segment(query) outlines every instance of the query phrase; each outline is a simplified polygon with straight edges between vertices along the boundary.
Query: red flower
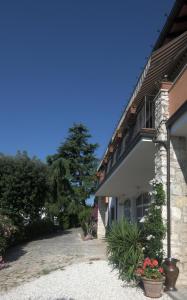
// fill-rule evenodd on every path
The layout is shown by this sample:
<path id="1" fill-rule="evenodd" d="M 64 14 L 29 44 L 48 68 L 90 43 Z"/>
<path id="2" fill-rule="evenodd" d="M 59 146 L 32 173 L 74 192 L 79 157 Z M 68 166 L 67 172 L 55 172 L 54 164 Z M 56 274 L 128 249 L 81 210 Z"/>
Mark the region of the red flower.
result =
<path id="1" fill-rule="evenodd" d="M 143 262 L 142 270 L 140 267 L 137 271 L 137 275 L 142 276 L 144 276 L 146 278 L 151 278 L 153 279 L 162 278 L 164 272 L 162 267 L 160 267 L 157 259 L 150 259 L 148 256 Z"/>
<path id="2" fill-rule="evenodd" d="M 144 269 L 148 266 L 151 266 L 152 264 L 150 258 L 147 257 L 144 261 L 143 265 L 143 269 Z"/>
<path id="3" fill-rule="evenodd" d="M 154 267 L 158 266 L 158 261 L 155 259 L 152 260 L 152 264 Z"/>

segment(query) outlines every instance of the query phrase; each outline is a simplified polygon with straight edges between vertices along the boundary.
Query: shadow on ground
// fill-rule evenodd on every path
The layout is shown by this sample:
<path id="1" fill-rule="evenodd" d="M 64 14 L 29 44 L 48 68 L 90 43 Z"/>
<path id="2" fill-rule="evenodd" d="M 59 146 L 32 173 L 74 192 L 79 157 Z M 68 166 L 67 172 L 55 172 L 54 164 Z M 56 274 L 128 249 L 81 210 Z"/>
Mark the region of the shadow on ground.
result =
<path id="1" fill-rule="evenodd" d="M 8 263 L 13 262 L 20 258 L 22 256 L 26 254 L 28 252 L 23 249 L 23 248 L 25 244 L 20 244 L 22 245 L 12 246 L 8 249 L 6 254 L 5 257 L 5 261 Z"/>
<path id="2" fill-rule="evenodd" d="M 53 239 L 53 238 L 62 236 L 67 235 L 72 233 L 72 230 L 67 230 L 61 231 L 63 230 L 59 230 L 56 232 L 45 235 L 39 237 L 26 242 L 23 242 L 17 245 L 14 245 L 10 246 L 6 253 L 5 258 L 6 262 L 9 263 L 13 262 L 19 259 L 19 258 L 27 253 L 26 249 L 25 251 L 26 246 L 29 242 L 46 240 L 47 239 Z"/>

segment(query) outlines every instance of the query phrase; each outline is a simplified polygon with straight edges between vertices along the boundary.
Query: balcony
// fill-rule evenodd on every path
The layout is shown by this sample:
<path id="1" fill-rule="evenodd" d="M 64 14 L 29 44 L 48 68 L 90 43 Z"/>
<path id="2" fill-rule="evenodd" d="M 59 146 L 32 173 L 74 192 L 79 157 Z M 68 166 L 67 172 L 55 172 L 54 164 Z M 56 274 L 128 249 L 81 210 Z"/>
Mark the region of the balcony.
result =
<path id="1" fill-rule="evenodd" d="M 121 132 L 114 141 L 109 147 L 108 155 L 103 162 L 99 172 L 99 186 L 105 181 L 120 164 L 123 160 L 140 140 L 143 137 L 147 137 L 152 139 L 155 132 L 154 115 L 154 96 L 146 96 L 143 100 L 138 106 L 137 108 L 132 108 L 127 114 L 126 121 L 122 128 Z"/>

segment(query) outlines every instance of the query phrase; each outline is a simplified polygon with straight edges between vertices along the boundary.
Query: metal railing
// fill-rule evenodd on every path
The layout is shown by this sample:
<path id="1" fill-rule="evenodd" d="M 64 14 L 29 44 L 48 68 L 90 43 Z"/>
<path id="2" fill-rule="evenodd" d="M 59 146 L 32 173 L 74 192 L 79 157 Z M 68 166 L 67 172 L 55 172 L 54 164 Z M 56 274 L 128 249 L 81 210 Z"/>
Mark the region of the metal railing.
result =
<path id="1" fill-rule="evenodd" d="M 117 151 L 116 160 L 117 161 L 130 145 L 135 138 L 142 129 L 151 129 L 155 128 L 154 107 L 154 101 L 155 96 L 145 96 L 143 100 L 139 105 L 137 108 L 136 113 L 134 120 L 131 125 L 124 129 L 123 137 L 122 138 L 116 150 Z"/>
<path id="2" fill-rule="evenodd" d="M 146 128 L 153 128 L 155 127 L 154 116 L 154 105 L 153 96 L 145 96 L 144 99 L 138 107 L 137 110 L 136 115 L 136 119 L 134 124 L 129 128 L 129 132 L 128 137 L 126 142 L 126 146 L 131 142 L 140 131 L 141 129 Z"/>
<path id="3" fill-rule="evenodd" d="M 100 183 L 101 182 L 105 179 L 105 177 L 116 164 L 124 153 L 132 146 L 133 142 L 141 131 L 143 129 L 151 129 L 155 128 L 154 107 L 154 100 L 155 96 L 145 96 L 143 100 L 138 106 L 136 110 L 136 112 L 131 121 L 124 129 L 124 131 L 121 140 L 109 160 L 106 166 L 106 168 L 102 173 L 101 179 Z"/>

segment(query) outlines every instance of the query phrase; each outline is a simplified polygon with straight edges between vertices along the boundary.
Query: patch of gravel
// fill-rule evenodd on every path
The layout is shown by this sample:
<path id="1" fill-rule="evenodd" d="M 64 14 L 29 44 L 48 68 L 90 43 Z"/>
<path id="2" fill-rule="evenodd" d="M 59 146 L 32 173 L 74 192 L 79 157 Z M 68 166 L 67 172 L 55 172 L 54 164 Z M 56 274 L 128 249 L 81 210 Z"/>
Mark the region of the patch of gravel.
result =
<path id="1" fill-rule="evenodd" d="M 51 235 L 42 239 L 37 240 L 15 246 L 8 249 L 5 259 L 8 264 L 8 267 L 1 270 L 0 273 L 0 292 L 9 292 L 11 289 L 40 277 L 43 275 L 47 275 L 53 271 L 60 270 L 72 264 L 84 262 L 93 259 L 99 259 L 106 260 L 106 246 L 104 242 L 96 239 L 84 242 L 80 236 L 82 232 L 80 228 L 75 228 L 64 232 L 60 232 L 57 234 Z"/>
<path id="2" fill-rule="evenodd" d="M 58 270 L 34 280 L 31 282 L 23 284 L 7 293 L 0 294 L 0 300 L 94 300 L 103 300 L 107 299 L 114 300 L 134 300 L 134 299 L 138 300 L 149 299 L 143 295 L 143 291 L 141 289 L 124 286 L 123 282 L 117 278 L 117 272 L 111 271 L 111 267 L 106 263 L 108 262 L 101 260 L 103 261 L 95 261 L 85 262 L 68 266 L 63 270 Z M 159 299 L 166 300 L 172 299 L 165 294 Z"/>

